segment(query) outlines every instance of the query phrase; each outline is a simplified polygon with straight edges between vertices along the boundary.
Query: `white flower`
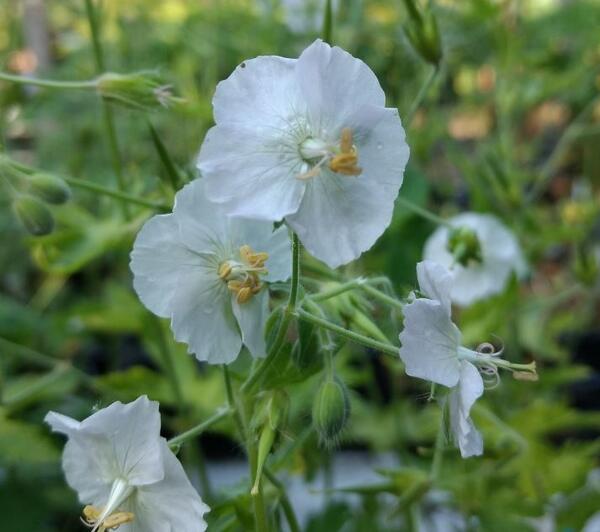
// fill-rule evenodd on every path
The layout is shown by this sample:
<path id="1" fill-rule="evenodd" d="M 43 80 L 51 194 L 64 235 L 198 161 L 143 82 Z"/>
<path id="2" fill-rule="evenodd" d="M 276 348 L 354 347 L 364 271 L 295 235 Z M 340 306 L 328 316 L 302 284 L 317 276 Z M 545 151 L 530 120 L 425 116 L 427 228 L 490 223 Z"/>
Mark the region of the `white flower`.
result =
<path id="1" fill-rule="evenodd" d="M 475 402 L 483 393 L 485 383 L 493 387 L 499 383 L 498 368 L 510 370 L 515 378 L 521 380 L 537 380 L 535 362 L 527 364 L 512 363 L 499 357 L 502 352 L 495 352 L 492 344 L 482 344 L 476 352 L 461 345 L 463 335 L 451 319 L 451 309 L 450 292 L 453 281 L 451 273 L 444 267 L 431 261 L 423 261 L 416 266 L 420 291 L 426 298 L 417 298 L 403 307 L 404 319 L 404 328 L 400 335 L 401 347 L 399 353 L 408 375 L 430 381 L 451 388 L 448 399 L 449 403 L 450 424 L 454 439 L 464 458 L 482 454 L 483 448 L 482 438 L 470 418 L 470 411 Z"/>
<path id="2" fill-rule="evenodd" d="M 474 232 L 479 243 L 480 260 L 467 259 L 465 266 L 459 262 L 449 249 L 453 246 L 448 242 L 452 231 L 447 227 L 441 226 L 430 236 L 425 245 L 423 256 L 424 260 L 431 260 L 451 270 L 452 284 L 450 291 L 452 302 L 462 306 L 467 306 L 476 301 L 501 292 L 505 287 L 511 273 L 515 272 L 520 279 L 527 273 L 527 266 L 517 239 L 498 219 L 490 215 L 469 212 L 458 215 L 448 220 L 451 226 L 457 228 L 463 227 Z"/>
<path id="3" fill-rule="evenodd" d="M 282 227 L 274 231 L 270 222 L 229 218 L 222 207 L 206 200 L 204 180 L 196 180 L 186 186 L 177 194 L 173 214 L 155 216 L 146 223 L 138 235 L 133 248 L 130 267 L 134 274 L 134 287 L 143 304 L 158 316 L 171 318 L 171 327 L 177 340 L 188 344 L 188 348 L 197 358 L 214 364 L 231 362 L 238 356 L 243 343 L 254 357 L 265 356 L 264 326 L 268 313 L 269 296 L 264 281 L 285 281 L 291 274 L 290 242 L 287 228 Z"/>
<path id="4" fill-rule="evenodd" d="M 189 481 L 181 465 L 169 448 L 165 439 L 160 437 L 160 417 L 157 403 L 144 396 L 127 405 L 117 401 L 80 422 L 55 412 L 49 412 L 44 420 L 56 431 L 69 437 L 63 453 L 63 468 L 68 484 L 78 493 L 81 503 L 85 505 L 83 519 L 94 531 L 104 532 L 118 527 L 121 532 L 164 532 L 174 530 L 181 532 L 201 532 L 208 528 L 202 516 L 209 511 Z"/>
<path id="5" fill-rule="evenodd" d="M 370 248 L 390 223 L 395 199 L 401 185 L 409 151 L 397 110 L 385 107 L 385 96 L 375 75 L 364 63 L 341 49 L 317 40 L 303 52 L 297 60 L 273 56 L 263 56 L 243 62 L 226 80 L 219 83 L 213 101 L 216 125 L 208 132 L 198 157 L 198 168 L 206 179 L 207 197 L 212 201 L 223 204 L 230 215 L 274 221 L 284 219 L 297 234 L 309 252 L 332 267 L 348 263 Z"/>
<path id="6" fill-rule="evenodd" d="M 484 385 L 478 370 L 469 360 L 477 354 L 461 346 L 461 333 L 451 319 L 450 288 L 452 282 L 450 273 L 443 267 L 428 260 L 417 264 L 417 273 L 420 290 L 428 298 L 419 298 L 404 307 L 404 328 L 400 335 L 401 346 L 400 356 L 405 365 L 405 370 L 408 375 L 428 380 L 452 388 L 449 400 L 452 433 L 463 457 L 482 454 L 483 443 L 469 416 L 470 410 L 474 403 L 483 393 Z"/>

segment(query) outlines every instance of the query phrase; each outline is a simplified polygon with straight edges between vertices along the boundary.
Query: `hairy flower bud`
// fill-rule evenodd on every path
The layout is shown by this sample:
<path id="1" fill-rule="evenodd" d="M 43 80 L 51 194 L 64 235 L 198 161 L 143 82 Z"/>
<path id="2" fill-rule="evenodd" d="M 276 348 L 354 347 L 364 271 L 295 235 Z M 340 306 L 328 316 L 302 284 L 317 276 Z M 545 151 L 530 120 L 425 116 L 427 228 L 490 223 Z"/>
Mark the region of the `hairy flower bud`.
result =
<path id="1" fill-rule="evenodd" d="M 62 204 L 68 201 L 71 196 L 71 190 L 65 181 L 58 177 L 53 175 L 42 173 L 37 173 L 29 176 L 29 192 L 45 202 L 52 204 Z"/>
<path id="2" fill-rule="evenodd" d="M 15 200 L 13 204 L 14 211 L 28 232 L 36 236 L 41 236 L 46 235 L 52 232 L 54 228 L 54 219 L 48 207 L 41 201 L 29 195 L 20 195 Z"/>
<path id="3" fill-rule="evenodd" d="M 338 444 L 340 436 L 348 421 L 350 414 L 350 405 L 347 388 L 341 379 L 336 376 L 332 377 L 327 377 L 321 384 L 317 392 L 313 405 L 312 413 L 313 423 L 322 444 L 326 447 L 332 447 Z"/>
<path id="4" fill-rule="evenodd" d="M 152 71 L 143 71 L 129 74 L 106 73 L 98 78 L 96 87 L 99 94 L 104 100 L 120 104 L 133 109 L 146 111 L 150 111 L 160 107 L 168 107 L 183 100 L 172 95 L 171 85 L 165 84 L 159 73 Z"/>
<path id="5" fill-rule="evenodd" d="M 472 262 L 481 263 L 483 259 L 482 255 L 481 246 L 477 235 L 475 231 L 465 226 L 460 226 L 453 229 L 449 232 L 447 246 L 448 251 L 452 254 L 456 262 L 466 267 Z"/>
<path id="6" fill-rule="evenodd" d="M 409 17 L 410 23 L 404 26 L 405 33 L 408 39 L 415 50 L 425 61 L 435 66 L 440 63 L 442 56 L 442 50 L 440 34 L 435 16 L 431 10 L 427 10 L 423 12 L 417 7 L 413 0 L 406 0 L 404 1 Z"/>

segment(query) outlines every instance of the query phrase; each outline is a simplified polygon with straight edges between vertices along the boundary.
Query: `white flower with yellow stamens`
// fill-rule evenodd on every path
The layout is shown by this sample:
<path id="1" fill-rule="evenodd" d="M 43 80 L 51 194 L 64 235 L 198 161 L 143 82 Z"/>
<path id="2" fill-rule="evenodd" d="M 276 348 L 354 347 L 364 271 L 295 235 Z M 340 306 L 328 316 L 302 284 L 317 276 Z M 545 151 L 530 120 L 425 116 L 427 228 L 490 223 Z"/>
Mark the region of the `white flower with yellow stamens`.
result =
<path id="1" fill-rule="evenodd" d="M 205 180 L 196 180 L 177 193 L 173 214 L 155 216 L 146 223 L 138 235 L 133 248 L 130 267 L 134 275 L 134 288 L 146 307 L 159 316 L 171 318 L 171 327 L 177 340 L 188 344 L 189 351 L 201 360 L 216 364 L 232 362 L 238 356 L 243 343 L 254 357 L 265 356 L 264 324 L 268 315 L 269 297 L 265 282 L 286 280 L 291 274 L 290 241 L 287 228 L 281 227 L 274 231 L 271 222 L 231 218 L 226 215 L 222 206 L 209 202 L 204 195 Z"/>
<path id="2" fill-rule="evenodd" d="M 160 437 L 160 417 L 157 403 L 143 396 L 128 404 L 116 402 L 81 421 L 53 412 L 48 412 L 45 421 L 56 431 L 69 437 L 63 453 L 63 468 L 68 484 L 78 493 L 80 501 L 84 506 L 82 520 L 93 532 L 103 532 L 119 528 L 119 532 L 163 532 L 171 529 L 180 532 L 201 532 L 208 528 L 202 516 L 209 511 L 189 481 L 181 465 L 170 449 L 165 439 Z"/>
<path id="3" fill-rule="evenodd" d="M 450 292 L 452 301 L 458 305 L 467 306 L 475 302 L 503 291 L 513 271 L 519 279 L 527 274 L 527 265 L 518 241 L 513 233 L 492 215 L 470 212 L 465 212 L 447 220 L 451 227 L 441 226 L 429 237 L 425 244 L 423 255 L 424 260 L 430 260 L 449 268 L 453 280 Z"/>
<path id="4" fill-rule="evenodd" d="M 486 384 L 492 387 L 499 383 L 499 368 L 511 371 L 514 377 L 521 380 L 536 380 L 535 362 L 528 364 L 515 364 L 498 357 L 502 352 L 495 352 L 491 344 L 483 344 L 475 351 L 461 345 L 462 337 L 460 330 L 452 321 L 450 293 L 453 281 L 451 273 L 444 267 L 431 261 L 423 261 L 416 266 L 420 292 L 426 297 L 418 298 L 403 307 L 404 328 L 399 337 L 401 342 L 400 355 L 408 375 L 450 387 L 449 401 L 450 425 L 454 439 L 464 458 L 483 453 L 483 442 L 470 417 L 470 410 L 477 399 L 482 395 Z"/>
<path id="5" fill-rule="evenodd" d="M 385 96 L 376 77 L 366 64 L 341 49 L 317 40 L 303 52 L 297 60 L 273 56 L 263 56 L 243 62 L 226 80 L 219 83 L 213 101 L 216 125 L 208 132 L 198 157 L 198 168 L 206 180 L 207 198 L 223 206 L 230 215 L 275 221 L 284 219 L 297 234 L 309 252 L 332 267 L 348 263 L 370 248 L 390 223 L 395 199 L 402 183 L 404 169 L 410 154 L 397 110 L 385 107 Z"/>

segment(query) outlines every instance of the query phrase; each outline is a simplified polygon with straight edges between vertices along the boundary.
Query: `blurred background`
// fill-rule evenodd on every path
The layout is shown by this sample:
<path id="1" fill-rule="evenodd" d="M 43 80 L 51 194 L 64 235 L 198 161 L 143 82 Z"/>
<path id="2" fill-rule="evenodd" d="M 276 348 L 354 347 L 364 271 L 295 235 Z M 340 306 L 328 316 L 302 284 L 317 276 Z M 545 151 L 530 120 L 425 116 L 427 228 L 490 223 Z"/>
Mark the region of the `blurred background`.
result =
<path id="1" fill-rule="evenodd" d="M 493 213 L 515 232 L 528 258 L 531 276 L 523 283 L 512 282 L 502 294 L 456 314 L 467 346 L 498 336 L 512 361 L 537 360 L 540 381 L 529 384 L 505 378 L 499 387 L 487 393 L 473 416 L 485 438 L 485 456 L 462 461 L 455 450 L 445 452 L 442 480 L 430 489 L 410 491 L 428 470 L 440 412 L 435 404 L 427 404 L 427 386 L 404 375 L 399 365 L 354 345 L 343 348 L 336 366 L 351 390 L 352 416 L 339 450 L 322 450 L 308 426 L 315 378 L 289 388 L 292 399 L 289 424 L 278 445 L 280 475 L 292 484 L 292 500 L 307 531 L 478 530 L 530 530 L 599 531 L 588 521 L 600 506 L 600 346 L 600 3 L 595 0 L 437 0 L 434 6 L 444 49 L 440 73 L 406 130 L 412 155 L 400 195 L 445 217 L 467 210 Z M 50 408 L 82 420 L 95 408 L 146 394 L 161 403 L 164 435 L 171 436 L 207 417 L 226 400 L 219 370 L 199 364 L 172 340 L 167 324 L 147 313 L 133 292 L 128 256 L 136 233 L 153 210 L 131 205 L 129 222 L 122 222 L 119 201 L 75 188 L 71 201 L 51 209 L 57 227 L 49 236 L 30 236 L 15 216 L 4 181 L 0 179 L 0 527 L 4 532 L 83 530 L 76 495 L 67 488 L 59 464 L 64 440 L 51 435 L 41 421 Z M 182 175 L 193 178 L 195 156 L 212 119 L 211 99 L 215 88 L 242 60 L 262 54 L 295 57 L 321 33 L 323 2 L 307 0 L 105 0 L 98 4 L 106 70 L 121 73 L 157 68 L 186 103 L 151 113 L 113 107 L 127 193 L 170 204 L 173 196 L 164 159 L 149 128 L 149 122 Z M 43 89 L 0 81 L 0 145 L 10 157 L 50 173 L 115 187 L 115 177 L 103 122 L 103 103 L 93 92 Z M 83 0 L 2 0 L 0 7 L 0 71 L 61 80 L 88 80 L 98 75 Z M 404 116 L 433 67 L 411 45 L 402 27 L 411 22 L 401 0 L 339 0 L 334 3 L 333 41 L 364 61 L 376 72 L 389 101 Z M 183 446 L 180 457 L 204 498 L 212 505 L 209 530 L 250 530 L 246 469 L 233 425 L 225 420 L 194 444 Z M 415 265 L 435 225 L 398 205 L 392 224 L 374 248 L 347 269 L 347 275 L 386 275 L 402 297 L 415 287 Z M 330 310 L 348 325 L 358 327 L 365 311 L 375 312 L 379 332 L 396 342 L 402 318 L 359 297 L 347 297 Z M 246 372 L 247 359 L 232 366 L 233 376 Z"/>

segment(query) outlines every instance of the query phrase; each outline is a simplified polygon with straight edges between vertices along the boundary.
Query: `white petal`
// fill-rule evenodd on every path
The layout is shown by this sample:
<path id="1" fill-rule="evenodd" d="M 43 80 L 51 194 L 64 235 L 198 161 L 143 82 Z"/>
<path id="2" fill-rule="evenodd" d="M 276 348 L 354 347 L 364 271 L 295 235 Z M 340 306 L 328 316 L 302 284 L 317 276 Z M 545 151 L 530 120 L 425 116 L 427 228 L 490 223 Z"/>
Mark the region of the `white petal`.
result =
<path id="1" fill-rule="evenodd" d="M 294 73 L 296 61 L 273 56 L 266 56 L 245 61 L 224 81 L 219 84 L 213 101 L 216 125 L 207 133 L 198 158 L 198 168 L 207 181 L 207 195 L 214 202 L 226 204 L 228 213 L 237 216 L 276 221 L 297 210 L 305 185 L 295 177 L 302 172 L 302 161 L 298 152 L 298 143 L 305 139 L 297 139 L 298 122 L 306 113 Z"/>
<path id="2" fill-rule="evenodd" d="M 243 344 L 247 347 L 253 357 L 264 357 L 266 353 L 264 333 L 266 321 L 268 316 L 268 307 L 269 297 L 267 288 L 263 288 L 258 294 L 254 296 L 247 302 L 240 304 L 233 302 L 233 312 L 237 320 L 241 331 Z"/>
<path id="3" fill-rule="evenodd" d="M 178 225 L 178 229 L 181 240 L 189 249 L 198 253 L 207 254 L 213 253 L 227 241 L 229 229 L 229 221 L 222 206 L 209 201 L 206 196 L 206 185 L 204 179 L 196 179 L 181 189 L 176 195 L 173 215 Z"/>
<path id="4" fill-rule="evenodd" d="M 346 122 L 358 107 L 368 104 L 381 107 L 385 107 L 385 95 L 374 73 L 364 62 L 338 47 L 331 47 L 319 39 L 303 51 L 297 62 L 296 73 L 298 83 L 307 102 L 312 125 L 322 130 L 327 130 Z"/>
<path id="5" fill-rule="evenodd" d="M 161 448 L 165 474 L 164 479 L 157 483 L 137 489 L 129 501 L 128 510 L 134 513 L 134 520 L 131 524 L 123 525 L 119 530 L 126 532 L 202 532 L 206 530 L 207 525 L 203 517 L 210 509 L 202 500 L 188 479 L 183 468 L 178 460 L 168 447 L 167 443 L 163 440 Z"/>
<path id="6" fill-rule="evenodd" d="M 131 254 L 130 267 L 134 275 L 133 286 L 143 304 L 156 315 L 163 317 L 169 317 L 171 312 L 171 300 L 176 288 L 179 275 L 183 272 L 195 268 L 198 262 L 197 256 L 183 245 L 179 238 L 179 229 L 175 217 L 171 215 L 157 215 L 148 220 L 137 235 Z"/>
<path id="7" fill-rule="evenodd" d="M 216 274 L 212 276 L 205 275 L 191 274 L 182 279 L 173 299 L 173 312 L 171 326 L 176 340 L 187 344 L 189 352 L 195 354 L 199 361 L 207 361 L 212 364 L 231 363 L 238 355 L 241 348 L 241 339 L 237 324 L 232 311 L 230 291 Z"/>
<path id="8" fill-rule="evenodd" d="M 404 328 L 399 337 L 401 342 L 400 356 L 405 365 L 405 370 L 408 375 L 420 378 L 451 387 L 457 384 L 460 373 L 460 363 L 458 357 L 458 349 L 461 339 L 461 333 L 451 320 L 445 308 L 437 301 L 425 299 L 418 299 L 404 307 Z"/>
<path id="9" fill-rule="evenodd" d="M 242 62 L 228 78 L 218 84 L 213 100 L 215 123 L 241 124 L 251 128 L 256 124 L 267 124 L 274 129 L 280 129 L 289 125 L 290 120 L 303 110 L 303 101 L 296 81 L 295 70 L 297 60 L 274 56 L 261 56 Z"/>
<path id="10" fill-rule="evenodd" d="M 45 416 L 44 421 L 51 426 L 53 432 L 59 432 L 69 436 L 78 430 L 80 426 L 80 422 L 74 419 L 56 412 L 51 411 Z"/>
<path id="11" fill-rule="evenodd" d="M 451 428 L 456 442 L 463 458 L 482 454 L 483 450 L 483 441 L 481 435 L 475 427 L 470 417 L 470 410 L 477 399 L 483 394 L 484 388 L 483 381 L 476 367 L 472 364 L 466 361 L 462 361 L 461 364 L 459 384 L 449 393 L 451 424 Z"/>
<path id="12" fill-rule="evenodd" d="M 144 395 L 133 402 L 126 404 L 116 402 L 100 410 L 81 422 L 79 433 L 109 438 L 111 442 L 112 453 L 117 475 L 125 479 L 132 485 L 142 485 L 152 483 L 162 479 L 164 473 L 160 457 L 160 431 L 161 421 L 157 402 L 151 401 Z"/>
<path id="13" fill-rule="evenodd" d="M 447 248 L 448 228 L 440 226 L 427 240 L 424 250 L 424 258 L 438 263 L 450 269 L 453 280 L 451 295 L 452 301 L 461 306 L 467 306 L 477 301 L 498 293 L 504 289 L 511 272 L 515 271 L 520 278 L 527 273 L 527 266 L 518 242 L 513 234 L 497 219 L 491 215 L 467 212 L 454 217 L 449 220 L 450 224 L 454 226 L 465 226 L 474 230 L 479 238 L 483 261 L 479 264 L 471 264 L 466 267 L 459 264 L 454 264 L 454 260 Z"/>
<path id="14" fill-rule="evenodd" d="M 62 465 L 68 485 L 78 493 L 79 499 L 82 504 L 100 504 L 106 501 L 111 488 L 115 466 L 111 449 L 111 443 L 108 437 L 88 434 L 79 434 L 80 422 L 66 416 L 50 411 L 44 419 L 49 424 L 54 432 L 59 432 L 67 435 L 69 439 L 65 446 L 62 457 Z"/>
<path id="15" fill-rule="evenodd" d="M 303 172 L 302 166 L 303 162 L 298 151 L 298 140 L 290 145 L 289 132 L 285 130 L 275 132 L 264 129 L 263 124 L 259 123 L 250 129 L 241 125 L 225 123 L 211 128 L 205 137 L 198 160 L 198 167 L 206 181 L 207 196 L 212 201 L 225 205 L 227 211 L 230 215 L 242 217 L 274 221 L 280 220 L 287 215 L 296 211 L 302 198 L 305 183 L 295 177 Z"/>
<path id="16" fill-rule="evenodd" d="M 396 198 L 403 179 L 403 171 L 408 158 L 408 150 L 404 138 L 404 133 L 396 111 L 383 108 L 365 107 L 356 111 L 348 124 L 360 133 L 356 138 L 359 155 L 358 165 L 363 169 L 359 176 L 346 176 L 326 170 L 308 182 L 304 197 L 297 213 L 286 217 L 286 221 L 297 234 L 308 251 L 317 258 L 334 268 L 358 258 L 363 251 L 369 250 L 390 223 Z M 372 126 L 370 130 L 365 124 Z"/>
<path id="17" fill-rule="evenodd" d="M 426 260 L 417 264 L 417 276 L 420 289 L 428 298 L 439 301 L 447 311 L 449 316 L 451 315 L 450 291 L 452 283 L 452 278 L 450 272 L 444 267 L 432 261 Z"/>

